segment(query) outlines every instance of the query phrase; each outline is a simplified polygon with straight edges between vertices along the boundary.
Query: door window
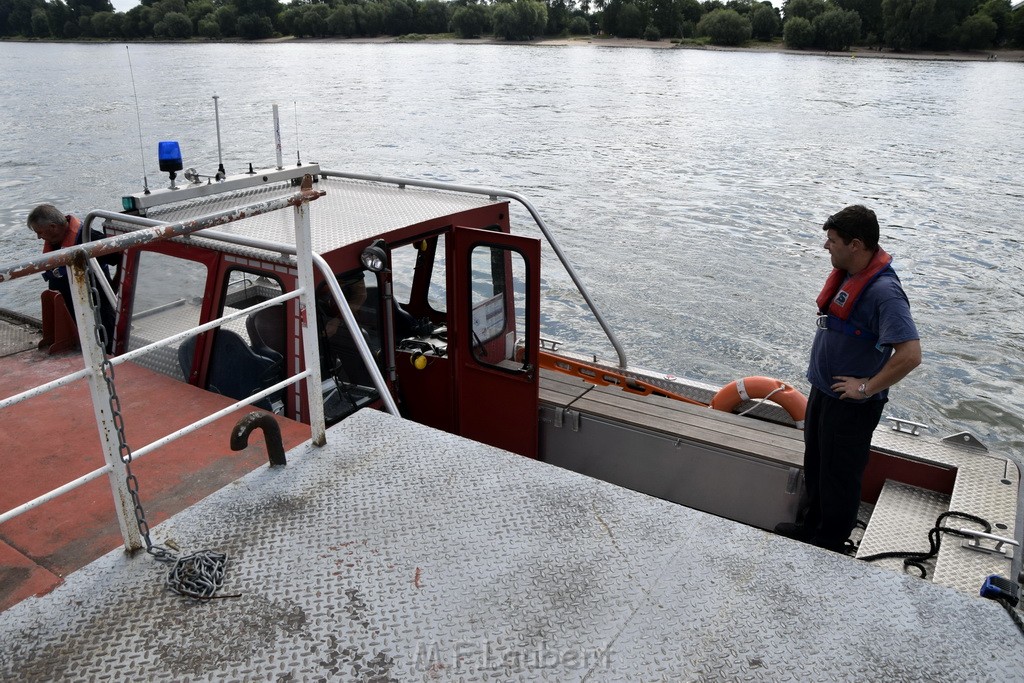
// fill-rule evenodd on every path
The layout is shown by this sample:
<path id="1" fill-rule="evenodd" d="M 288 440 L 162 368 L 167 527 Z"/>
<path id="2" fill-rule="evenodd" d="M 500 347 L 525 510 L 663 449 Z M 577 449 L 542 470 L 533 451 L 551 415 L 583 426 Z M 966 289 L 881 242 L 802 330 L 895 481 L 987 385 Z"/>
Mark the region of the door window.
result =
<path id="1" fill-rule="evenodd" d="M 526 357 L 524 342 L 528 321 L 526 317 L 526 298 L 527 264 L 523 255 L 516 250 L 501 246 L 480 244 L 473 247 L 470 254 L 471 290 L 470 322 L 473 357 L 480 363 L 512 371 L 522 371 L 529 361 Z"/>

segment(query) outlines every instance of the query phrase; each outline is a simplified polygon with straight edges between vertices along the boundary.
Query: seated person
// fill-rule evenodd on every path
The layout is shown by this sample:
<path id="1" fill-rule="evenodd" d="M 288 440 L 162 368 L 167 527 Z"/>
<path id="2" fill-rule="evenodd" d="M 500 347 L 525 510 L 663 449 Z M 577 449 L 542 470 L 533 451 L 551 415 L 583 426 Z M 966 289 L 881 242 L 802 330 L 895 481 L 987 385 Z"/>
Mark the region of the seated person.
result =
<path id="1" fill-rule="evenodd" d="M 323 337 L 324 347 L 322 351 L 327 356 L 325 366 L 331 369 L 332 374 L 340 371 L 343 379 L 351 383 L 367 386 L 373 386 L 372 378 L 361 357 L 358 348 L 337 308 L 328 288 L 322 285 L 317 297 L 317 305 L 323 320 Z M 342 292 L 357 321 L 367 316 L 361 314 L 367 299 L 367 290 L 363 275 L 360 270 L 358 273 L 338 277 Z M 379 352 L 379 339 L 371 340 L 366 330 L 361 326 L 360 330 L 375 355 Z"/>

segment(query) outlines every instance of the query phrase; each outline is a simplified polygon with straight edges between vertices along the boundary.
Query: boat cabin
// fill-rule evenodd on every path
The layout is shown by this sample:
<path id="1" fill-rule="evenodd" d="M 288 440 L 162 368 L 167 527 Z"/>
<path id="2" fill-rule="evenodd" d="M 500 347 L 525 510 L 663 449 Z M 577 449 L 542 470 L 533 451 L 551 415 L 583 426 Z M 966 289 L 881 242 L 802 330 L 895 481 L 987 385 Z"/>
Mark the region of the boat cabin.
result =
<path id="1" fill-rule="evenodd" d="M 325 417 L 330 425 L 366 405 L 381 405 L 381 395 L 372 378 L 379 372 L 403 416 L 420 423 L 532 457 L 537 455 L 540 241 L 510 234 L 508 203 L 489 196 L 435 191 L 339 177 L 308 165 L 275 176 L 253 176 L 253 186 L 231 190 L 220 185 L 189 187 L 124 198 L 130 214 L 164 222 L 176 222 L 295 192 L 294 182 L 309 173 L 324 195 L 310 206 L 312 248 L 340 286 L 345 301 L 335 301 L 322 272 L 316 280 L 316 319 L 323 380 Z M 230 222 L 214 231 L 144 246 L 127 252 L 122 280 L 115 353 L 128 351 L 295 290 L 299 281 L 293 258 L 295 239 L 290 212 L 278 211 Z M 139 364 L 239 400 L 303 370 L 299 301 L 294 299 L 250 314 L 139 359 Z M 296 384 L 256 404 L 287 418 L 309 422 L 303 387 Z M 107 234 L 129 232 L 139 227 L 126 219 L 107 220 Z M 359 329 L 348 330 L 338 304 L 349 306 Z"/>

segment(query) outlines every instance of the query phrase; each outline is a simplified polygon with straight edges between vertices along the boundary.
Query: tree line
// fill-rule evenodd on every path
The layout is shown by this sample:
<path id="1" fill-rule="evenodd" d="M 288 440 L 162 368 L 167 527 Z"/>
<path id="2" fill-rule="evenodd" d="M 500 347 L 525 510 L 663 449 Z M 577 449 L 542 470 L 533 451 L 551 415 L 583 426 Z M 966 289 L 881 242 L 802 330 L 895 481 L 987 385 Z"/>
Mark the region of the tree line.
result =
<path id="1" fill-rule="evenodd" d="M 491 0 L 292 0 L 286 4 L 275 0 L 146 0 L 126 12 L 116 12 L 109 0 L 0 0 L 0 36 L 43 39 L 185 40 L 194 38 L 259 40 L 277 36 L 320 37 L 424 36 L 450 33 L 466 39 L 489 35 L 508 40 L 531 40 L 537 37 L 602 34 L 611 36 L 740 46 L 750 41 L 783 41 L 787 47 L 844 50 L 855 45 L 896 50 L 977 50 L 998 47 L 1024 47 L 1024 5 L 1012 10 L 1010 0 L 787 0 L 780 11 L 766 0 Z"/>

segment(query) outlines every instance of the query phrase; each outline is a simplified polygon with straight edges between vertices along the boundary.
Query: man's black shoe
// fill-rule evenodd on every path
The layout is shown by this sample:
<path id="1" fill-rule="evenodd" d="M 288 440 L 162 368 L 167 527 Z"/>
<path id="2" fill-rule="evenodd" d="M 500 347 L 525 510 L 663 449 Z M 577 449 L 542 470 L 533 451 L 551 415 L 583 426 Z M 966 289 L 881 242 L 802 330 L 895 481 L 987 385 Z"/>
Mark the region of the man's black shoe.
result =
<path id="1" fill-rule="evenodd" d="M 812 538 L 813 533 L 802 524 L 785 522 L 777 524 L 774 529 L 774 533 L 790 538 L 806 542 Z"/>

